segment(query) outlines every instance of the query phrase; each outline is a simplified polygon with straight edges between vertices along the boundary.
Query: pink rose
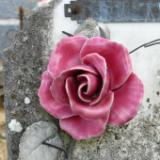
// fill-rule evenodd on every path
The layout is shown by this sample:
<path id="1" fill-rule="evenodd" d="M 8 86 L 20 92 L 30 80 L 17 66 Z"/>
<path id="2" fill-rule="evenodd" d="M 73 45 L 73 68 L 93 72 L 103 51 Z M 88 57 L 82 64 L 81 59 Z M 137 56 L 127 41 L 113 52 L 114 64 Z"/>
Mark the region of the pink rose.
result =
<path id="1" fill-rule="evenodd" d="M 60 41 L 51 55 L 47 70 L 43 73 L 38 95 L 39 95 L 41 105 L 45 108 L 45 110 L 53 116 L 59 119 L 60 127 L 77 140 L 86 139 L 97 136 L 103 133 L 107 124 L 117 125 L 121 125 L 129 121 L 136 115 L 143 96 L 143 85 L 142 83 L 133 72 L 131 62 L 128 51 L 124 46 L 116 42 L 99 37 L 89 38 L 74 36 L 76 37 L 70 37 L 64 38 Z"/>

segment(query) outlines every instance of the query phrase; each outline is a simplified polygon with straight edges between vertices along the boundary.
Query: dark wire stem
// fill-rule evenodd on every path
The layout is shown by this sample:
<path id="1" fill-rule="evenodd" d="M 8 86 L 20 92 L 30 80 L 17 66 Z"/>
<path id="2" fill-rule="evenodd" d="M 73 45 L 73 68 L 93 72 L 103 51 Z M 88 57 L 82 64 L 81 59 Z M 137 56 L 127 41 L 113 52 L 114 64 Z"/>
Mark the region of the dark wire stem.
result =
<path id="1" fill-rule="evenodd" d="M 70 37 L 74 36 L 74 35 L 69 33 L 65 31 L 62 31 L 62 33 Z"/>
<path id="2" fill-rule="evenodd" d="M 156 42 L 152 44 L 149 44 L 145 46 L 146 48 L 151 46 L 160 44 L 160 42 Z"/>
<path id="3" fill-rule="evenodd" d="M 153 40 L 149 42 L 143 44 L 139 46 L 131 51 L 130 50 L 130 54 L 131 54 L 141 48 L 144 47 L 144 48 L 151 47 L 151 46 L 160 44 L 160 39 L 157 39 Z"/>
<path id="4" fill-rule="evenodd" d="M 62 148 L 52 144 L 45 142 L 44 142 L 41 144 L 47 145 L 49 147 L 57 149 L 63 152 L 64 152 L 64 157 L 65 159 L 63 160 L 68 160 L 68 155 L 66 151 Z"/>

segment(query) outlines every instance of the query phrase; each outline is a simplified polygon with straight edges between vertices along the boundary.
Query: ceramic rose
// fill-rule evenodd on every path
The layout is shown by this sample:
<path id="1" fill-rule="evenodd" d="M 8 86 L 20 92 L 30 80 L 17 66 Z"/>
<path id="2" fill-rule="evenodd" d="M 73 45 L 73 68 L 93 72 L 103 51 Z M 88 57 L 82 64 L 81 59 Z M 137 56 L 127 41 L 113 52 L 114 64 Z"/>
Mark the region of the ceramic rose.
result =
<path id="1" fill-rule="evenodd" d="M 51 114 L 54 117 L 59 119 L 60 127 L 74 138 L 78 140 L 91 138 L 99 135 L 103 133 L 107 124 L 116 125 L 122 125 L 126 123 L 136 115 L 143 96 L 143 85 L 141 81 L 133 72 L 131 62 L 128 51 L 124 46 L 116 42 L 99 37 L 89 38 L 74 36 L 76 37 L 71 37 L 63 38 L 57 45 L 50 58 L 47 70 L 43 73 L 38 95 L 39 95 L 40 102 L 47 112 Z"/>

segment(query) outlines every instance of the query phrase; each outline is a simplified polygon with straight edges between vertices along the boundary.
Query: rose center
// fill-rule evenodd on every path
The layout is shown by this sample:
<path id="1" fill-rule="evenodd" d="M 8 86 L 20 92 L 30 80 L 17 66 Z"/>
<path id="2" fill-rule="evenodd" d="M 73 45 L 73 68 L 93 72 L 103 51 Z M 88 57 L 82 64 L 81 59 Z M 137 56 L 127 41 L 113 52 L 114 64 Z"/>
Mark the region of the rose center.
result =
<path id="1" fill-rule="evenodd" d="M 89 102 L 93 101 L 94 98 L 96 98 L 95 95 L 99 94 L 97 93 L 99 89 L 100 80 L 97 76 L 90 73 L 83 73 L 85 74 L 81 74 L 77 76 L 77 79 L 79 83 L 78 90 L 78 97 L 82 102 L 91 103 Z"/>

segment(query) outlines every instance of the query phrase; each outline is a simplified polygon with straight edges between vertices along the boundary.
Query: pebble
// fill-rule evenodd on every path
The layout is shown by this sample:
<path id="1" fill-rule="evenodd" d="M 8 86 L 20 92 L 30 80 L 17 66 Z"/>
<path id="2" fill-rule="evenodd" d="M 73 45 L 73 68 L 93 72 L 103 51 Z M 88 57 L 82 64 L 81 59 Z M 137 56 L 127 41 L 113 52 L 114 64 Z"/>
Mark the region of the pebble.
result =
<path id="1" fill-rule="evenodd" d="M 30 98 L 29 97 L 25 97 L 24 102 L 26 104 L 30 104 L 31 102 Z"/>
<path id="2" fill-rule="evenodd" d="M 23 129 L 21 123 L 16 120 L 17 119 L 12 119 L 8 125 L 8 126 L 10 130 L 10 131 L 17 132 L 21 132 Z"/>

